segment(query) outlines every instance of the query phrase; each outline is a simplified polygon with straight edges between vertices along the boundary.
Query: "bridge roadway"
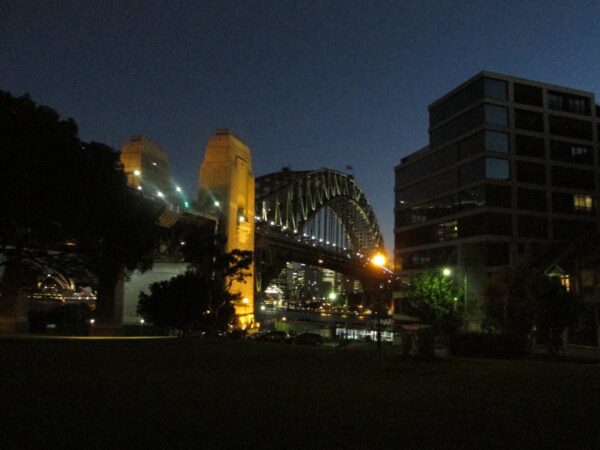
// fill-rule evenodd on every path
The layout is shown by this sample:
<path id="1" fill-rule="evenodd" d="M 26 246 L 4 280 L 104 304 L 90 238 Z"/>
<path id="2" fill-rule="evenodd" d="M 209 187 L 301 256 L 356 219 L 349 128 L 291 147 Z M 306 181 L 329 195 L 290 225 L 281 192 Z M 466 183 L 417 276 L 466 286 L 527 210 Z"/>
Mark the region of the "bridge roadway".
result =
<path id="1" fill-rule="evenodd" d="M 392 272 L 386 268 L 375 266 L 367 256 L 360 253 L 354 253 L 348 249 L 327 245 L 306 235 L 285 233 L 271 227 L 266 223 L 257 222 L 255 230 L 255 267 L 261 271 L 262 282 L 265 287 L 271 279 L 277 276 L 283 268 L 286 262 L 296 262 L 329 269 L 361 281 L 365 290 L 374 289 L 391 280 Z"/>

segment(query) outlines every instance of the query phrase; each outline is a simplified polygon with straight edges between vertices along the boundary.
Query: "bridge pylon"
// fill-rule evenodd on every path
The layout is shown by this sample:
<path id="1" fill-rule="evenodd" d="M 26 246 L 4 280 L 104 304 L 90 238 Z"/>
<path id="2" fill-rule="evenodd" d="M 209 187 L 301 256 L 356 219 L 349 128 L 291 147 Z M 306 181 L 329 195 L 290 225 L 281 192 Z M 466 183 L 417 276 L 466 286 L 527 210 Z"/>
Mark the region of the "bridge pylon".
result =
<path id="1" fill-rule="evenodd" d="M 251 150 L 237 137 L 226 128 L 216 132 L 209 140 L 200 170 L 198 200 L 199 210 L 211 212 L 219 217 L 218 232 L 226 237 L 225 252 L 236 249 L 254 251 L 255 193 L 255 182 L 252 170 Z M 240 293 L 240 298 L 234 302 L 237 319 L 242 328 L 254 327 L 254 262 L 250 268 L 251 275 L 242 283 L 234 282 L 231 292 Z"/>

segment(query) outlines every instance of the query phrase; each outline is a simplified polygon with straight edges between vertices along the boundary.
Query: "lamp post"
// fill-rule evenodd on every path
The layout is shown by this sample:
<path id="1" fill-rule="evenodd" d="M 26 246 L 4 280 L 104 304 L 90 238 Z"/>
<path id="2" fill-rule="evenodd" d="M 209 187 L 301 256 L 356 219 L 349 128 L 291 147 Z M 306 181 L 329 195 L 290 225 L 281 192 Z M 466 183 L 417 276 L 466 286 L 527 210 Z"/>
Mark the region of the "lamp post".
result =
<path id="1" fill-rule="evenodd" d="M 465 327 L 469 326 L 468 325 L 468 302 L 467 291 L 468 285 L 466 268 L 465 267 L 463 278 L 464 302 L 464 306 L 463 319 L 465 323 Z M 452 270 L 446 267 L 442 269 L 442 274 L 446 277 L 452 276 Z"/>
<path id="2" fill-rule="evenodd" d="M 468 316 L 469 318 L 468 310 L 468 306 L 467 287 L 468 289 L 467 280 L 467 275 L 466 268 L 465 266 L 464 273 L 464 281 L 463 279 L 464 287 L 464 318 L 466 331 L 468 331 Z"/>
<path id="3" fill-rule="evenodd" d="M 374 304 L 372 310 L 376 315 L 376 329 L 377 351 L 381 350 L 381 315 L 383 311 L 383 303 L 385 302 L 387 293 L 386 284 L 379 286 L 380 291 L 377 292 L 376 297 L 377 295 L 375 306 Z M 386 255 L 381 252 L 376 252 L 370 259 L 370 261 L 373 265 L 382 269 L 385 269 L 388 259 Z"/>

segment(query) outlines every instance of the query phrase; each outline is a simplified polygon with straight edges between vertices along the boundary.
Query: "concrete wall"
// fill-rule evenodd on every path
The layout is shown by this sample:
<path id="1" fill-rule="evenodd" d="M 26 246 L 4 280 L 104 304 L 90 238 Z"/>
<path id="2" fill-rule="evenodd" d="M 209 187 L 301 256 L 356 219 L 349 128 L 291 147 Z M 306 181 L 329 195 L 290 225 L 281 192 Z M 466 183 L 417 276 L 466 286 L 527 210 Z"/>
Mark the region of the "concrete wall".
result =
<path id="1" fill-rule="evenodd" d="M 138 323 L 140 319 L 136 312 L 137 305 L 139 298 L 141 292 L 149 293 L 149 286 L 153 283 L 170 279 L 184 272 L 187 267 L 187 263 L 155 262 L 152 270 L 142 273 L 135 271 L 131 276 L 130 280 L 126 281 L 124 285 L 123 324 L 129 324 Z"/>

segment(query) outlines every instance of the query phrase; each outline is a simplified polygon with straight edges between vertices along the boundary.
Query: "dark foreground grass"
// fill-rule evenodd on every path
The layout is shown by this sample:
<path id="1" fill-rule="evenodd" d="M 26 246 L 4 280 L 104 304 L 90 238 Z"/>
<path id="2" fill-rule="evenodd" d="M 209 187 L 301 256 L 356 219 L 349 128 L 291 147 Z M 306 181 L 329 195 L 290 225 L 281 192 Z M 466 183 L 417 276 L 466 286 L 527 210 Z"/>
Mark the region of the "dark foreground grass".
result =
<path id="1" fill-rule="evenodd" d="M 600 365 L 522 361 L 465 360 L 412 361 L 392 354 L 235 341 L 52 341 L 0 339 L 0 447 L 10 448 L 352 448 L 600 448 Z"/>

